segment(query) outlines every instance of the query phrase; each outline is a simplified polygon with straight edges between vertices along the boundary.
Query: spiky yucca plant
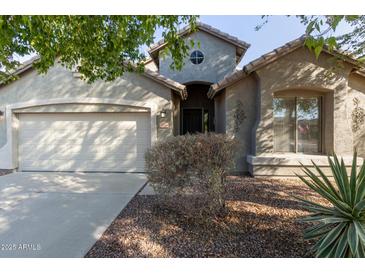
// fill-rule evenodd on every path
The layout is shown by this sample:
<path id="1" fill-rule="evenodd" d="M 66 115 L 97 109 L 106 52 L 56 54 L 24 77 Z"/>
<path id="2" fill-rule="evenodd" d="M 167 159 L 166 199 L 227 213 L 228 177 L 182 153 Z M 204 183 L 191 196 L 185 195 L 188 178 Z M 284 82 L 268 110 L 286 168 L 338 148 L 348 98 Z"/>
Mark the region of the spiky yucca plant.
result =
<path id="1" fill-rule="evenodd" d="M 296 174 L 305 184 L 333 205 L 329 207 L 313 202 L 297 197 L 295 197 L 304 203 L 304 208 L 312 212 L 301 220 L 315 224 L 304 232 L 305 239 L 316 239 L 317 241 L 313 248 L 317 257 L 365 257 L 365 160 L 357 173 L 357 153 L 355 152 L 353 158 L 350 177 L 348 174 L 343 159 L 340 161 L 335 154 L 332 159 L 328 157 L 329 164 L 333 175 L 333 180 L 330 180 L 316 164 L 312 161 L 314 168 L 318 173 L 318 176 L 307 167 L 303 166 L 303 171 L 309 178 Z"/>

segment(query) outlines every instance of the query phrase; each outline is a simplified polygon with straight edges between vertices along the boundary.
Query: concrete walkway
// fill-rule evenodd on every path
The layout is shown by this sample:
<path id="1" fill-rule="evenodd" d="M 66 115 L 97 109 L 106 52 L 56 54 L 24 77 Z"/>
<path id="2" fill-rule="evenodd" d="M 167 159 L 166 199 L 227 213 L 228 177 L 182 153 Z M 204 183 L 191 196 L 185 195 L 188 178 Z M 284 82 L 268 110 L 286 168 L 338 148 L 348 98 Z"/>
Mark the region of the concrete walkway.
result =
<path id="1" fill-rule="evenodd" d="M 114 219 L 146 182 L 146 178 L 144 174 L 70 173 L 35 173 L 26 172 L 0 176 L 0 257 L 83 257 Z"/>

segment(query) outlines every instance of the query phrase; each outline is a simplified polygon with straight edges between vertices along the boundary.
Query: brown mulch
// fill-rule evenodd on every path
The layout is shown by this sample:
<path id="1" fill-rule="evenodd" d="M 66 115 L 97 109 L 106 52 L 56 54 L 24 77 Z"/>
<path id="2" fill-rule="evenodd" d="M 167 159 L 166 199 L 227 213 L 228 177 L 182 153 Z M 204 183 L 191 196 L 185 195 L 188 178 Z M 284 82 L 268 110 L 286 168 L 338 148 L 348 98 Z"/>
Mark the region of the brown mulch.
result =
<path id="1" fill-rule="evenodd" d="M 303 230 L 308 225 L 298 222 L 298 217 L 307 214 L 301 208 L 300 204 L 294 199 L 293 195 L 304 197 L 323 203 L 321 199 L 297 179 L 261 179 L 246 177 L 229 177 L 230 182 L 227 187 L 227 214 L 204 223 L 195 222 L 165 208 L 160 207 L 155 196 L 136 196 L 120 214 L 87 254 L 86 257 L 311 257 L 309 250 L 311 243 L 303 239 Z"/>

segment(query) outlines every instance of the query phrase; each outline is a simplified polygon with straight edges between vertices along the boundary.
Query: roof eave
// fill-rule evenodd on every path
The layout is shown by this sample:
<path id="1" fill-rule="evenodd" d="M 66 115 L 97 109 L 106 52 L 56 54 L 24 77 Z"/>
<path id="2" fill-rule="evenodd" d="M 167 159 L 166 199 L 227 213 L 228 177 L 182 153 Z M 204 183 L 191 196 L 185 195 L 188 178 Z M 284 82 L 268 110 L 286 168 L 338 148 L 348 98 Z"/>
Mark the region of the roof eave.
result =
<path id="1" fill-rule="evenodd" d="M 357 69 L 352 72 L 363 77 L 365 77 L 365 70 L 364 70 Z"/>
<path id="2" fill-rule="evenodd" d="M 296 50 L 301 47 L 304 47 L 305 36 L 302 36 L 290 42 L 289 42 L 284 45 L 269 52 L 254 60 L 243 67 L 241 73 L 237 72 L 232 73 L 231 75 L 223 79 L 219 82 L 211 86 L 209 93 L 210 98 L 212 98 L 221 90 L 233 84 L 257 70 L 274 62 L 278 59 Z M 327 53 L 338 57 L 352 64 L 358 68 L 364 68 L 363 64 L 353 58 L 338 50 L 329 50 L 326 46 L 322 49 Z M 358 73 L 365 76 L 365 70 Z"/>
<path id="3" fill-rule="evenodd" d="M 146 77 L 151 79 L 177 92 L 178 92 L 182 99 L 186 99 L 187 97 L 187 93 L 186 86 L 179 83 L 175 81 L 165 77 L 156 72 L 153 71 L 146 68 L 142 74 Z M 12 74 L 13 75 L 19 75 L 22 73 L 27 71 L 32 68 L 33 68 L 34 63 L 39 59 L 38 55 L 25 62 L 18 67 Z M 131 65 L 136 69 L 136 65 L 132 64 Z M 124 65 L 128 65 L 127 61 L 126 63 L 125 61 Z"/>
<path id="4" fill-rule="evenodd" d="M 145 69 L 145 72 L 144 70 L 143 75 L 171 89 L 177 92 L 181 97 L 184 101 L 187 97 L 187 90 L 186 86 L 174 81 L 159 74 L 151 70 Z"/>
<path id="5" fill-rule="evenodd" d="M 208 97 L 212 99 L 218 92 L 224 89 L 229 86 L 234 84 L 239 81 L 245 77 L 249 75 L 249 74 L 246 70 L 242 69 L 243 70 L 236 71 L 227 77 L 223 79 L 219 82 L 212 85 L 211 86 L 208 92 Z"/>

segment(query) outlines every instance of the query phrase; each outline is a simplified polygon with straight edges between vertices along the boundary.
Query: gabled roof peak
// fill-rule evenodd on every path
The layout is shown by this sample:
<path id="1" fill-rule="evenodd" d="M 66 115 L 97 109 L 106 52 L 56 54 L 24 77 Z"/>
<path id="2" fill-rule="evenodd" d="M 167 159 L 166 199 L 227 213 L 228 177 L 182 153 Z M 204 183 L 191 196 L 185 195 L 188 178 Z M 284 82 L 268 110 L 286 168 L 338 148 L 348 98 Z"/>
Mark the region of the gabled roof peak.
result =
<path id="1" fill-rule="evenodd" d="M 238 38 L 227 33 L 223 32 L 218 29 L 206 24 L 199 21 L 196 25 L 197 31 L 201 31 L 205 32 L 226 42 L 235 46 L 236 48 L 236 63 L 238 64 L 241 60 L 247 50 L 250 46 L 250 44 L 242 40 L 238 39 Z M 152 45 L 148 51 L 152 59 L 158 64 L 158 54 L 160 50 L 164 48 L 168 44 L 162 39 L 156 43 Z M 194 32 L 189 25 L 181 29 L 178 33 L 179 36 L 186 36 Z"/>

